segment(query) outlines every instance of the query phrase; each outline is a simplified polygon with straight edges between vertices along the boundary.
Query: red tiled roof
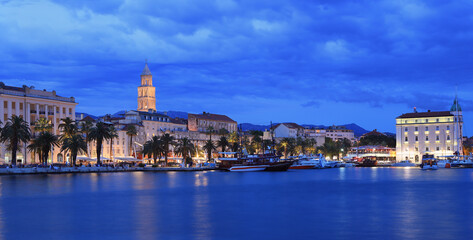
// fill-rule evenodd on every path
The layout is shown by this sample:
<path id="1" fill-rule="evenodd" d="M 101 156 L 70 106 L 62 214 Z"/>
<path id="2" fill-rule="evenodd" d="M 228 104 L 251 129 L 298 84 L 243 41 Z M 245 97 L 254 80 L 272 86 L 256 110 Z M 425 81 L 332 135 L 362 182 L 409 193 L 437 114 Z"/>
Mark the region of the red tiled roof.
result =
<path id="1" fill-rule="evenodd" d="M 227 116 L 223 115 L 206 113 L 200 114 L 190 114 L 189 112 L 188 117 L 193 116 L 198 119 L 209 120 L 216 121 L 229 122 L 234 123 L 238 123 Z"/>
<path id="2" fill-rule="evenodd" d="M 434 112 L 423 112 L 411 113 L 407 113 L 403 114 L 396 118 L 413 118 L 432 117 L 449 116 L 453 116 L 450 111 L 438 111 Z"/>

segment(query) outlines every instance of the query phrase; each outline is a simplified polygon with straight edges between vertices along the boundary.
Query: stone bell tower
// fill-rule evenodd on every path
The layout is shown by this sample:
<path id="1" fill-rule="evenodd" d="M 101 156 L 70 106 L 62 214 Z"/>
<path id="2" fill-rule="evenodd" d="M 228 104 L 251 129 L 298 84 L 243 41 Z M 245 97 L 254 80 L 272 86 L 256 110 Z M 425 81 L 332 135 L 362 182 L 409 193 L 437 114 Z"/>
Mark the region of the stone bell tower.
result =
<path id="1" fill-rule="evenodd" d="M 137 110 L 140 111 L 144 111 L 148 112 L 149 110 L 156 111 L 156 107 L 155 88 L 152 84 L 152 75 L 148 67 L 147 62 L 141 75 L 141 86 L 138 87 L 138 106 Z"/>

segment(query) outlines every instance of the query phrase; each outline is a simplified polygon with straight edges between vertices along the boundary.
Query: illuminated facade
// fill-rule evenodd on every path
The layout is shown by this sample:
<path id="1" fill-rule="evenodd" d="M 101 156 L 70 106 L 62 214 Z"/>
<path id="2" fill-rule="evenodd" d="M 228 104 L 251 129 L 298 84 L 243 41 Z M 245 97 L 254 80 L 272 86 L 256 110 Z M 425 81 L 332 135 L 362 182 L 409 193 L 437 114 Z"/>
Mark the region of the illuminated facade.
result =
<path id="1" fill-rule="evenodd" d="M 69 117 L 75 121 L 75 108 L 77 104 L 73 97 L 62 97 L 57 95 L 55 91 L 37 90 L 26 86 L 20 87 L 6 86 L 1 83 L 0 90 L 0 121 L 4 124 L 14 115 L 22 117 L 31 127 L 31 131 L 34 132 L 34 122 L 41 118 L 45 118 L 49 120 L 53 127 L 52 132 L 57 135 L 60 135 L 59 126 L 61 119 Z M 25 163 L 25 155 L 26 157 L 26 163 L 38 162 L 32 154 L 27 151 L 24 144 L 21 144 L 17 157 L 20 163 Z M 50 163 L 57 162 L 62 163 L 67 159 L 60 152 L 58 147 L 53 147 L 53 154 L 50 154 L 48 161 Z M 4 144 L 1 145 L 0 158 L 8 164 L 11 160 L 11 152 L 7 150 Z"/>
<path id="2" fill-rule="evenodd" d="M 141 86 L 138 87 L 138 106 L 137 110 L 147 112 L 151 110 L 152 111 L 156 111 L 156 106 L 155 87 L 153 87 L 152 80 L 152 75 L 149 69 L 147 64 L 146 63 L 143 71 L 141 75 Z"/>
<path id="3" fill-rule="evenodd" d="M 461 108 L 458 104 L 456 97 L 454 103 L 450 111 L 424 112 L 420 112 L 406 113 L 396 118 L 396 161 L 409 160 L 415 163 L 420 163 L 423 154 L 433 154 L 435 157 L 453 155 L 457 152 L 461 154 L 463 150 L 461 142 L 463 127 L 463 121 Z"/>

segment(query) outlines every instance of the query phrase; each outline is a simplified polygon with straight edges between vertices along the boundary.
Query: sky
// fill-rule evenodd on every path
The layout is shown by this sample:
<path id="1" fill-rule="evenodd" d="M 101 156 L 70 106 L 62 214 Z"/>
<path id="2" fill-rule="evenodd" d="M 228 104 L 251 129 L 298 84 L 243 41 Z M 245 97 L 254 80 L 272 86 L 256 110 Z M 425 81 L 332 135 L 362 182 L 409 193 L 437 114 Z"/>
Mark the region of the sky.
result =
<path id="1" fill-rule="evenodd" d="M 115 0 L 88 1 L 66 0 L 18 0 L 10 1 L 0 0 L 0 80 L 9 85 L 19 86 L 26 85 L 41 89 L 54 90 L 61 96 L 74 96 L 78 104 L 76 111 L 99 115 L 137 108 L 137 88 L 140 84 L 140 75 L 146 60 L 153 75 L 153 83 L 156 89 L 158 111 L 208 112 L 228 115 L 236 121 L 263 124 L 274 122 L 295 122 L 301 124 L 321 124 L 325 125 L 355 123 L 366 129 L 395 132 L 395 118 L 403 113 L 412 112 L 414 106 L 420 111 L 448 111 L 457 92 L 463 110 L 465 135 L 473 134 L 473 7 L 472 0 L 441 1 L 437 0 L 348 1 L 330 0 L 319 1 L 243 0 Z"/>

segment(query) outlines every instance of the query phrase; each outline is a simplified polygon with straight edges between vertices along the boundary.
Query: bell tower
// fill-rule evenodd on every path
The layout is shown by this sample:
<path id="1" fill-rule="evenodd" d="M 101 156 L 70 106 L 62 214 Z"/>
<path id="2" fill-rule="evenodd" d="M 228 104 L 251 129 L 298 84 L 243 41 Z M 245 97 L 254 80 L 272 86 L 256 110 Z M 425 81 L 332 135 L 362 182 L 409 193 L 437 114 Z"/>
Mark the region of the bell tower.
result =
<path id="1" fill-rule="evenodd" d="M 140 111 L 144 111 L 148 112 L 149 110 L 156 111 L 156 107 L 155 88 L 152 84 L 152 75 L 148 67 L 147 62 L 141 75 L 141 84 L 138 88 L 138 106 L 137 110 Z"/>

